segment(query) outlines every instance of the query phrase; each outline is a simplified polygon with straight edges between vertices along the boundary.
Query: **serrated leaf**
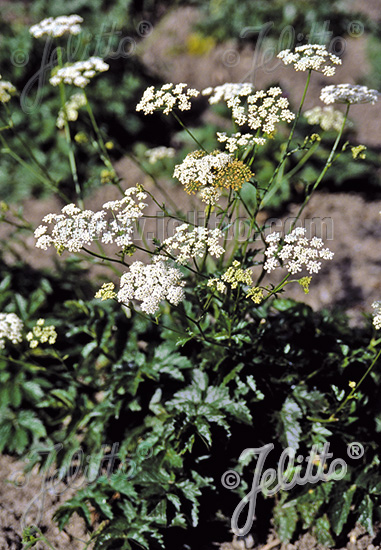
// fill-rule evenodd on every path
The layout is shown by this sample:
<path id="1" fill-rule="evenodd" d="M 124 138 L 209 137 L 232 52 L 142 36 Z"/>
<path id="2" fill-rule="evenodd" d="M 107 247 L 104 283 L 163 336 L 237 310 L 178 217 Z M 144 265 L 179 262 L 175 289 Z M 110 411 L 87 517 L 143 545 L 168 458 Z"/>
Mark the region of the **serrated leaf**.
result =
<path id="1" fill-rule="evenodd" d="M 330 530 L 330 523 L 328 518 L 326 514 L 325 514 L 316 521 L 313 532 L 319 542 L 324 545 L 330 547 L 334 547 L 334 541 L 331 535 Z"/>
<path id="2" fill-rule="evenodd" d="M 357 510 L 358 514 L 358 518 L 357 520 L 360 524 L 364 526 L 369 534 L 373 536 L 374 535 L 373 522 L 373 503 L 369 495 L 365 495 L 364 499 L 360 503 Z"/>
<path id="3" fill-rule="evenodd" d="M 36 401 L 38 401 L 44 398 L 45 394 L 41 386 L 36 383 L 32 381 L 26 381 L 23 385 L 23 391 L 26 397 L 27 397 L 31 400 Z"/>
<path id="4" fill-rule="evenodd" d="M 331 525 L 333 530 L 336 535 L 340 535 L 349 515 L 351 505 L 355 492 L 357 488 L 356 485 L 352 485 L 352 486 L 338 494 L 334 494 L 332 508 L 331 506 L 330 515 Z"/>
<path id="5" fill-rule="evenodd" d="M 312 524 L 321 506 L 325 502 L 325 497 L 324 493 L 321 488 L 321 486 L 318 486 L 312 489 L 311 489 L 305 494 L 297 499 L 297 509 L 304 523 L 302 528 L 308 529 Z"/>
<path id="6" fill-rule="evenodd" d="M 279 414 L 282 425 L 283 423 L 283 428 L 281 431 L 281 436 L 286 446 L 296 450 L 298 450 L 300 438 L 302 431 L 299 421 L 302 416 L 302 412 L 298 404 L 289 396 L 284 403 Z"/>
<path id="7" fill-rule="evenodd" d="M 295 530 L 298 519 L 297 511 L 295 506 L 278 505 L 275 509 L 274 514 L 274 519 L 276 523 L 276 529 L 279 537 L 282 542 L 286 542 L 290 540 Z"/>

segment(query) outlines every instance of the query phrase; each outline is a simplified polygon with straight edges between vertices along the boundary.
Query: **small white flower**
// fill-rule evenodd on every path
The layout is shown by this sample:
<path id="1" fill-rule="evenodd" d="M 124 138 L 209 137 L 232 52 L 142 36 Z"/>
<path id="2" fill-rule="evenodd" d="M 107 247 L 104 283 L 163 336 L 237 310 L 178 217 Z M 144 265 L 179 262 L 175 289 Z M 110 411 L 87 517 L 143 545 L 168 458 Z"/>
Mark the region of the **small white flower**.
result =
<path id="1" fill-rule="evenodd" d="M 381 329 L 381 301 L 377 301 L 373 302 L 372 306 L 375 310 L 375 312 L 373 314 L 373 324 L 377 330 Z"/>
<path id="2" fill-rule="evenodd" d="M 214 87 L 215 88 L 209 87 L 202 91 L 202 95 L 206 96 L 210 96 L 208 100 L 210 104 L 214 104 L 221 101 L 230 102 L 238 97 L 244 97 L 250 95 L 254 89 L 254 85 L 246 82 L 247 83 L 227 83 Z"/>
<path id="3" fill-rule="evenodd" d="M 182 280 L 182 273 L 178 268 L 169 267 L 167 262 L 163 261 L 162 257 L 154 257 L 151 264 L 145 265 L 141 261 L 136 261 L 130 265 L 129 271 L 123 274 L 120 281 L 120 289 L 117 296 L 118 301 L 128 305 L 133 300 L 137 300 L 141 302 L 140 308 L 148 314 L 155 314 L 159 309 L 160 303 L 166 300 L 174 305 L 178 305 L 184 298 L 184 293 L 183 288 L 185 284 Z"/>
<path id="4" fill-rule="evenodd" d="M 43 36 L 60 37 L 65 34 L 78 35 L 81 31 L 81 23 L 83 22 L 83 18 L 78 15 L 74 14 L 67 16 L 60 16 L 56 18 L 50 17 L 43 20 L 39 23 L 31 27 L 29 32 L 36 38 L 39 38 Z"/>
<path id="5" fill-rule="evenodd" d="M 136 111 L 143 111 L 144 114 L 152 114 L 155 110 L 159 110 L 168 115 L 176 106 L 180 111 L 190 110 L 191 106 L 190 99 L 199 95 L 199 91 L 195 89 L 189 88 L 184 91 L 188 84 L 181 83 L 176 85 L 169 83 L 162 86 L 159 90 L 155 90 L 154 86 L 151 86 L 146 89 L 140 101 L 136 107 Z"/>
<path id="6" fill-rule="evenodd" d="M 63 129 L 65 122 L 65 120 L 70 121 L 76 121 L 78 117 L 78 110 L 87 103 L 87 99 L 85 94 L 80 92 L 80 93 L 73 94 L 65 104 L 64 108 L 60 110 L 57 119 L 56 124 L 58 128 Z"/>
<path id="7" fill-rule="evenodd" d="M 133 225 L 143 214 L 143 210 L 147 205 L 141 201 L 145 199 L 147 195 L 138 186 L 127 189 L 122 199 L 105 203 L 102 210 L 95 212 L 88 210 L 81 210 L 75 204 L 70 204 L 63 207 L 60 214 L 48 214 L 43 219 L 43 223 L 54 224 L 49 233 L 47 226 L 41 225 L 35 231 L 34 235 L 37 240 L 36 247 L 46 250 L 52 245 L 56 247 L 58 251 L 68 250 L 70 252 L 78 252 L 85 246 L 91 245 L 96 240 L 100 240 L 103 244 L 115 243 L 122 248 L 132 244 Z M 109 219 L 106 218 L 109 213 Z"/>
<path id="8" fill-rule="evenodd" d="M 222 100 L 226 101 L 227 106 L 231 109 L 233 121 L 239 126 L 247 125 L 252 130 L 259 130 L 265 134 L 272 134 L 275 129 L 275 124 L 281 121 L 289 123 L 295 118 L 295 114 L 288 109 L 289 103 L 287 98 L 283 97 L 281 88 L 277 87 L 271 87 L 267 91 L 261 90 L 253 93 L 253 85 L 245 84 L 230 84 L 215 88 L 215 93 L 210 99 L 210 104 Z M 223 133 L 218 135 L 219 140 L 227 142 L 227 149 L 232 152 L 236 150 L 240 139 L 242 144 L 249 140 L 253 143 L 263 144 L 265 140 L 248 134 L 243 136 L 239 133 L 225 139 Z"/>
<path id="9" fill-rule="evenodd" d="M 146 151 L 145 154 L 148 157 L 148 161 L 151 165 L 155 163 L 159 160 L 166 158 L 172 158 L 174 157 L 176 152 L 174 148 L 170 147 L 158 146 L 160 147 L 153 148 Z"/>
<path id="10" fill-rule="evenodd" d="M 318 259 L 331 260 L 334 254 L 327 248 L 323 249 L 323 242 L 320 238 L 314 237 L 310 240 L 305 237 L 306 232 L 305 228 L 297 227 L 292 232 L 285 236 L 283 246 L 281 246 L 281 237 L 279 233 L 273 233 L 268 235 L 265 240 L 268 246 L 265 252 L 266 260 L 264 268 L 268 273 L 283 265 L 292 275 L 300 272 L 305 268 L 310 274 L 314 273 L 318 273 L 321 268 L 321 263 Z"/>
<path id="11" fill-rule="evenodd" d="M 92 78 L 98 73 L 107 71 L 109 69 L 109 65 L 100 58 L 94 56 L 85 61 L 80 61 L 56 70 L 49 80 L 51 85 L 56 86 L 61 83 L 73 85 L 82 88 L 86 87 L 89 83 L 91 78 Z"/>
<path id="12" fill-rule="evenodd" d="M 267 139 L 253 136 L 252 134 L 243 134 L 243 135 L 239 132 L 233 134 L 229 137 L 225 132 L 217 132 L 217 137 L 218 141 L 225 144 L 225 148 L 231 153 L 233 153 L 241 147 L 245 148 L 256 144 L 260 145 L 264 145 Z"/>
<path id="13" fill-rule="evenodd" d="M 213 206 L 217 203 L 220 198 L 222 193 L 220 189 L 213 187 L 205 187 L 200 190 L 200 197 L 201 201 L 211 206 Z"/>
<path id="14" fill-rule="evenodd" d="M 199 226 L 190 230 L 190 225 L 185 223 L 176 228 L 175 235 L 164 240 L 163 244 L 170 253 L 179 251 L 175 261 L 181 264 L 185 264 L 189 260 L 199 258 L 203 258 L 207 250 L 211 256 L 218 258 L 225 252 L 224 248 L 218 243 L 223 237 L 223 233 L 217 228 L 212 230 Z"/>
<path id="15" fill-rule="evenodd" d="M 340 111 L 336 110 L 331 106 L 320 108 L 322 107 L 317 106 L 312 109 L 305 112 L 304 115 L 308 123 L 312 125 L 319 124 L 322 129 L 326 131 L 332 130 L 340 131 L 344 120 L 344 114 Z"/>
<path id="16" fill-rule="evenodd" d="M 194 189 L 204 187 L 213 186 L 215 179 L 215 172 L 226 166 L 233 160 L 232 156 L 226 153 L 204 154 L 200 152 L 194 152 L 187 155 L 181 164 L 175 166 L 173 176 L 178 179 L 187 191 L 193 192 Z"/>
<path id="17" fill-rule="evenodd" d="M 323 73 L 326 76 L 333 76 L 335 73 L 335 65 L 339 65 L 342 63 L 340 58 L 337 56 L 328 52 L 325 46 L 316 44 L 312 45 L 307 43 L 307 45 L 296 47 L 294 52 L 288 49 L 281 51 L 277 56 L 286 65 L 293 64 L 294 69 L 297 71 L 303 71 L 312 70 Z"/>
<path id="18" fill-rule="evenodd" d="M 12 313 L 0 313 L 0 349 L 4 349 L 6 340 L 10 340 L 14 344 L 20 343 L 22 340 L 23 323 L 16 314 Z"/>
<path id="19" fill-rule="evenodd" d="M 367 88 L 366 86 L 346 84 L 340 84 L 338 85 L 332 85 L 324 87 L 321 91 L 320 97 L 321 101 L 327 104 L 337 103 L 356 104 L 369 103 L 374 104 L 378 99 L 379 94 L 377 90 Z"/>
<path id="20" fill-rule="evenodd" d="M 2 80 L 2 76 L 0 74 L 0 103 L 6 103 L 10 101 L 12 95 L 16 94 L 16 89 L 14 85 L 7 81 Z"/>

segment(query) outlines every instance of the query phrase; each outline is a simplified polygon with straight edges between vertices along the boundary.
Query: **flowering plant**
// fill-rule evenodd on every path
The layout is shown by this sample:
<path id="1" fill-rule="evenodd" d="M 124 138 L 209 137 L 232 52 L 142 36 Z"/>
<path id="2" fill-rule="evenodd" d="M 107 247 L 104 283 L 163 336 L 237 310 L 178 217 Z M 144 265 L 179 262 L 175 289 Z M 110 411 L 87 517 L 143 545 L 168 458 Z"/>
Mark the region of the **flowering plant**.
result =
<path id="1" fill-rule="evenodd" d="M 118 540 L 126 549 L 137 543 L 147 548 L 154 543 L 172 547 L 168 526 L 176 530 L 208 520 L 208 505 L 222 472 L 235 462 L 237 446 L 246 446 L 247 439 L 271 436 L 295 450 L 321 443 L 344 428 L 349 438 L 348 413 L 355 414 L 362 434 L 361 411 L 354 410 L 351 400 L 366 377 L 346 380 L 350 393 L 341 384 L 342 367 L 373 360 L 365 375 L 372 370 L 379 355 L 374 338 L 364 352 L 364 337 L 357 339 L 350 354 L 335 321 L 281 297 L 290 285 L 300 285 L 307 293 L 325 262 L 333 261 L 333 254 L 319 236 L 309 234 L 301 224 L 301 214 L 332 164 L 346 149 L 342 137 L 351 104 L 376 101 L 375 91 L 331 85 L 320 97 L 328 104 L 335 97 L 347 104 L 344 115 L 335 118 L 336 138 L 320 173 L 305 193 L 300 209 L 288 230 L 276 231 L 260 215 L 279 178 L 287 178 L 307 162 L 320 138 L 315 132 L 301 141 L 294 139 L 313 70 L 332 77 L 340 60 L 318 44 L 279 53 L 284 63 L 308 74 L 300 107 L 293 113 L 281 87 L 255 91 L 251 83 L 229 83 L 199 91 L 180 83 L 147 88 L 136 107 L 146 116 L 159 112 L 174 119 L 194 141 L 194 149 L 174 167 L 173 176 L 185 201 L 191 195 L 203 209 L 203 219 L 194 221 L 171 199 L 161 202 L 152 186 L 123 182 L 117 174 L 84 89 L 109 66 L 96 57 L 65 67 L 58 48 L 57 63 L 49 82 L 59 89 L 61 104 L 56 126 L 64 130 L 72 179 L 71 200 L 58 184 L 54 189 L 66 203 L 59 213 L 48 213 L 34 232 L 37 248 L 44 250 L 54 247 L 60 256 L 74 253 L 107 267 L 109 276 L 87 304 L 75 299 L 65 304 L 76 327 L 66 332 L 40 318 L 25 337 L 32 349 L 57 343 L 56 360 L 73 375 L 73 385 L 54 394 L 66 408 L 59 431 L 49 433 L 52 442 L 64 440 L 69 448 L 57 459 L 67 476 L 74 455 L 82 444 L 94 453 L 104 433 L 109 445 L 114 434 L 113 421 L 122 432 L 119 460 L 134 460 L 135 476 L 106 475 L 100 463 L 94 485 L 84 489 L 56 515 L 62 528 L 76 511 L 85 518 L 98 548 L 110 548 Z M 325 524 L 325 543 L 343 531 L 355 492 L 344 485 L 346 508 L 339 518 L 327 492 L 319 487 L 314 514 L 307 510 L 313 498 L 305 491 L 283 508 L 286 494 L 273 507 L 281 540 L 290 540 L 300 518 L 306 527 Z M 70 124 L 82 116 L 81 107 L 85 107 L 94 142 L 117 197 L 92 210 L 86 208 L 85 186 L 79 175 Z M 234 132 L 216 132 L 216 148 L 210 150 L 180 118 L 202 96 L 212 105 L 222 100 L 230 111 Z M 12 354 L 22 340 L 22 321 L 8 309 L 0 318 L 0 345 Z M 63 20 L 45 21 L 30 30 L 35 37 L 80 33 L 77 15 Z M 258 179 L 255 170 L 263 149 L 279 134 L 284 144 L 276 156 L 277 162 L 269 178 Z M 369 528 L 374 502 L 361 484 L 357 497 L 366 501 L 357 517 Z M 143 222 L 151 218 L 172 222 L 166 235 L 149 237 Z M 172 147 L 149 154 L 150 162 L 178 154 Z M 80 352 L 77 340 L 69 345 L 70 352 L 59 346 L 60 338 L 79 338 L 85 338 Z M 320 327 L 333 333 L 325 354 Z M 326 395 L 319 387 L 319 376 L 325 375 L 331 383 Z M 101 523 L 92 522 L 89 503 L 97 510 Z M 70 86 L 84 88 L 66 100 Z M 240 239 L 239 224 L 244 217 L 245 239 Z M 301 342 L 300 333 L 310 339 L 311 350 Z M 12 103 L 8 93 L 0 97 L 1 104 Z M 376 303 L 375 328 L 379 327 L 380 311 Z M 263 410 L 263 427 L 254 422 Z M 357 480 L 360 474 L 353 468 L 351 479 Z M 292 169 L 289 162 L 296 156 L 299 160 Z M 366 396 L 359 394 L 359 403 L 366 403 Z M 139 453 L 144 445 L 150 452 L 146 455 Z M 276 411 L 267 405 L 275 400 Z M 228 511 L 225 502 L 221 516 Z"/>

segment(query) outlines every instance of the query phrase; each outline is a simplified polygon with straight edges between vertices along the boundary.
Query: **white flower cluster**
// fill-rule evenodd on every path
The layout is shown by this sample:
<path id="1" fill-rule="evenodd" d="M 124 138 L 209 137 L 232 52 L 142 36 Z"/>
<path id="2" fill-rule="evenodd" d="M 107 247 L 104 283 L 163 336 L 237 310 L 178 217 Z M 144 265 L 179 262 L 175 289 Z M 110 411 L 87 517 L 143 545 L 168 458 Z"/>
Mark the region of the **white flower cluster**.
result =
<path id="1" fill-rule="evenodd" d="M 16 90 L 15 86 L 8 81 L 6 81 L 2 80 L 2 76 L 0 74 L 0 103 L 7 103 L 16 92 Z"/>
<path id="2" fill-rule="evenodd" d="M 282 89 L 279 87 L 272 87 L 265 91 L 261 90 L 252 95 L 248 96 L 247 101 L 248 105 L 247 110 L 247 116 L 245 113 L 244 107 L 238 104 L 234 105 L 232 111 L 233 118 L 238 125 L 242 125 L 247 123 L 250 129 L 255 130 L 259 129 L 266 134 L 272 134 L 275 130 L 275 124 L 280 121 L 284 121 L 289 123 L 295 118 L 295 114 L 288 109 L 289 103 L 288 99 L 282 96 Z"/>
<path id="3" fill-rule="evenodd" d="M 159 160 L 166 158 L 172 158 L 174 157 L 176 152 L 174 148 L 170 147 L 160 146 L 159 147 L 153 148 L 146 151 L 145 154 L 148 158 L 148 163 L 152 164 L 156 163 Z"/>
<path id="4" fill-rule="evenodd" d="M 78 118 L 78 110 L 87 103 L 87 99 L 85 94 L 80 92 L 80 93 L 73 94 L 65 104 L 64 108 L 61 108 L 58 114 L 56 124 L 59 129 L 61 129 L 64 127 L 65 121 L 76 121 Z"/>
<path id="5" fill-rule="evenodd" d="M 10 340 L 14 344 L 20 343 L 22 341 L 22 337 L 23 323 L 16 314 L 12 313 L 0 313 L 0 349 L 4 349 L 5 345 L 5 339 Z"/>
<path id="6" fill-rule="evenodd" d="M 69 204 L 62 208 L 61 214 L 49 214 L 41 220 L 46 223 L 54 224 L 49 235 L 47 226 L 41 225 L 36 229 L 34 235 L 37 240 L 36 247 L 46 250 L 53 245 L 61 252 L 66 249 L 70 252 L 78 252 L 84 245 L 91 245 L 93 241 L 98 240 L 105 244 L 114 243 L 121 247 L 132 245 L 133 223 L 143 215 L 143 208 L 147 205 L 142 202 L 136 202 L 134 195 L 138 201 L 144 200 L 147 195 L 137 187 L 133 187 L 126 190 L 123 199 L 105 203 L 102 210 L 95 212 L 88 210 L 82 210 L 73 204 Z M 112 220 L 106 219 L 108 213 L 112 214 Z"/>
<path id="7" fill-rule="evenodd" d="M 318 259 L 331 260 L 334 254 L 327 248 L 323 248 L 323 242 L 320 238 L 314 237 L 310 240 L 305 237 L 306 232 L 305 228 L 297 227 L 284 238 L 284 244 L 279 251 L 281 238 L 278 232 L 270 234 L 266 237 L 266 243 L 269 245 L 265 252 L 267 259 L 264 265 L 264 269 L 269 273 L 276 268 L 281 266 L 281 260 L 283 265 L 291 274 L 295 274 L 306 268 L 309 273 L 318 273 L 321 267 L 321 263 Z"/>
<path id="8" fill-rule="evenodd" d="M 220 198 L 222 193 L 220 189 L 213 187 L 205 187 L 200 190 L 200 200 L 208 205 L 213 206 L 217 203 Z"/>
<path id="9" fill-rule="evenodd" d="M 322 107 L 317 106 L 312 109 L 305 112 L 304 115 L 308 123 L 312 125 L 319 124 L 322 129 L 326 131 L 332 130 L 340 131 L 344 121 L 344 114 L 340 111 L 336 110 L 331 106 L 320 108 Z"/>
<path id="10" fill-rule="evenodd" d="M 169 83 L 162 86 L 159 90 L 155 90 L 154 86 L 151 86 L 146 89 L 140 101 L 136 107 L 136 111 L 143 111 L 144 115 L 151 114 L 156 110 L 160 110 L 167 115 L 176 107 L 181 111 L 190 110 L 191 106 L 190 98 L 199 96 L 199 91 L 195 89 L 189 88 L 184 91 L 187 86 L 185 83 L 180 83 L 176 85 Z"/>
<path id="11" fill-rule="evenodd" d="M 92 56 L 87 61 L 80 61 L 58 69 L 49 80 L 50 84 L 57 87 L 60 83 L 71 84 L 78 87 L 83 88 L 87 86 L 92 78 L 98 73 L 107 71 L 109 69 L 109 65 L 102 60 L 101 58 Z"/>
<path id="12" fill-rule="evenodd" d="M 26 336 L 27 341 L 29 342 L 30 348 L 36 348 L 41 343 L 48 343 L 52 346 L 56 341 L 57 337 L 57 333 L 54 325 L 45 326 L 45 319 L 38 319 L 36 324 L 31 331 Z"/>
<path id="13" fill-rule="evenodd" d="M 133 300 L 137 300 L 142 302 L 140 306 L 142 310 L 148 314 L 155 314 L 159 309 L 160 303 L 165 300 L 174 305 L 178 305 L 183 300 L 184 296 L 183 288 L 185 284 L 182 280 L 182 274 L 179 269 L 168 266 L 168 263 L 161 257 L 154 257 L 151 264 L 145 265 L 139 261 L 132 263 L 128 271 L 122 275 L 120 282 L 121 287 L 117 295 L 118 301 L 128 305 Z"/>
<path id="14" fill-rule="evenodd" d="M 376 310 L 375 311 L 373 314 L 373 324 L 377 330 L 381 329 L 381 301 L 376 301 L 372 303 L 372 307 Z"/>
<path id="15" fill-rule="evenodd" d="M 78 35 L 81 31 L 81 23 L 83 22 L 83 18 L 75 14 L 67 16 L 60 16 L 56 18 L 50 17 L 43 20 L 30 28 L 30 34 L 36 38 L 39 38 L 43 36 L 60 37 L 67 33 L 74 35 Z"/>
<path id="16" fill-rule="evenodd" d="M 214 87 L 208 87 L 202 91 L 202 95 L 206 96 L 210 96 L 208 100 L 210 104 L 215 104 L 221 101 L 229 102 L 229 101 L 238 97 L 244 97 L 250 95 L 254 89 L 254 85 L 246 82 L 247 83 L 226 83 L 222 85 Z"/>
<path id="17" fill-rule="evenodd" d="M 225 252 L 223 247 L 219 244 L 219 240 L 223 238 L 223 234 L 219 228 L 209 229 L 199 226 L 196 227 L 191 230 L 189 224 L 185 223 L 176 228 L 176 234 L 164 240 L 163 244 L 169 252 L 180 251 L 176 258 L 177 263 L 184 264 L 189 260 L 203 257 L 207 250 L 211 256 L 218 258 Z"/>
<path id="18" fill-rule="evenodd" d="M 243 135 L 239 132 L 233 134 L 229 137 L 225 132 L 217 132 L 217 138 L 220 143 L 224 143 L 226 148 L 230 153 L 234 153 L 238 148 L 251 146 L 255 144 L 262 145 L 266 142 L 265 138 L 256 137 L 250 134 L 243 134 Z"/>
<path id="19" fill-rule="evenodd" d="M 230 154 L 221 152 L 221 153 L 203 155 L 198 157 L 195 153 L 189 153 L 182 162 L 181 164 L 175 166 L 173 176 L 179 180 L 181 184 L 188 188 L 188 187 L 192 188 L 196 182 L 198 186 L 206 186 L 213 185 L 215 178 L 213 171 L 218 171 L 227 165 L 232 162 L 233 158 Z"/>
<path id="20" fill-rule="evenodd" d="M 356 104 L 369 103 L 374 104 L 378 99 L 379 92 L 374 89 L 370 89 L 366 86 L 346 84 L 340 84 L 336 85 L 330 85 L 323 88 L 320 95 L 320 100 L 326 104 L 339 103 Z"/>
<path id="21" fill-rule="evenodd" d="M 326 76 L 333 76 L 336 70 L 335 65 L 341 65 L 341 59 L 337 56 L 328 52 L 325 46 L 316 44 L 312 45 L 309 44 L 297 47 L 293 53 L 290 49 L 283 50 L 276 56 L 282 60 L 285 65 L 293 64 L 294 69 L 297 71 L 303 71 L 312 70 L 323 73 Z"/>

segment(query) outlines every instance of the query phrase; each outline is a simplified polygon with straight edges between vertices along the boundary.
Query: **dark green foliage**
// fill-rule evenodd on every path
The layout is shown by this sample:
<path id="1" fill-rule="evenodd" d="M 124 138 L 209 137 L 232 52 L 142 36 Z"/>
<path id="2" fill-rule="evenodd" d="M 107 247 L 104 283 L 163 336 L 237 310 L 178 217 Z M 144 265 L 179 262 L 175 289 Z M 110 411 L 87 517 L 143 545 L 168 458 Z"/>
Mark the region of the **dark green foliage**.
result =
<path id="1" fill-rule="evenodd" d="M 350 330 L 341 316 L 333 313 L 314 314 L 307 306 L 281 299 L 252 311 L 229 333 L 229 320 L 223 310 L 216 312 L 214 325 L 204 326 L 205 336 L 216 341 L 202 351 L 190 333 L 188 342 L 179 347 L 168 329 L 161 334 L 158 328 L 138 316 L 127 317 L 113 302 L 70 300 L 56 303 L 53 318 L 60 336 L 56 346 L 65 366 L 47 351 L 33 356 L 34 367 L 25 360 L 19 365 L 16 347 L 12 352 L 12 363 L 2 362 L 1 425 L 1 447 L 16 453 L 32 449 L 31 464 L 47 457 L 46 450 L 58 443 L 57 464 L 68 469 L 80 452 L 92 458 L 80 491 L 61 508 L 57 515 L 61 528 L 69 521 L 73 512 L 78 512 L 97 533 L 97 548 L 134 547 L 139 544 L 149 549 L 162 544 L 171 549 L 171 530 L 187 526 L 189 540 L 196 540 L 205 523 L 214 519 L 218 511 L 228 519 L 239 501 L 221 485 L 221 475 L 231 467 L 242 471 L 242 485 L 237 490 L 241 499 L 251 485 L 254 463 L 238 463 L 239 456 L 246 447 L 259 447 L 272 441 L 275 445 L 264 467 L 276 467 L 281 452 L 288 444 L 306 457 L 314 443 L 321 446 L 330 440 L 332 455 L 348 461 L 348 472 L 343 480 L 302 486 L 281 494 L 274 508 L 275 525 L 282 540 L 292 539 L 296 529 L 313 528 L 320 541 L 326 542 L 348 530 L 357 519 L 370 531 L 381 492 L 381 478 L 378 473 L 377 420 L 381 413 L 377 399 L 380 377 L 375 373 L 365 381 L 357 395 L 339 414 L 337 422 L 325 423 L 347 394 L 349 381 L 359 379 L 373 358 L 375 351 L 367 347 L 368 331 Z M 347 458 L 346 444 L 357 440 L 365 446 L 365 456 L 358 461 Z M 49 294 L 57 283 L 36 274 L 36 286 Z M 257 519 L 267 525 L 268 517 L 261 516 L 273 500 L 260 496 Z M 18 298 L 18 314 L 28 321 L 28 301 Z M 115 442 L 117 456 L 110 471 L 105 457 Z M 45 304 L 41 301 L 37 315 L 44 311 Z M 16 283 L 17 273 L 7 279 Z M 65 482 L 70 487 L 70 473 Z"/>

